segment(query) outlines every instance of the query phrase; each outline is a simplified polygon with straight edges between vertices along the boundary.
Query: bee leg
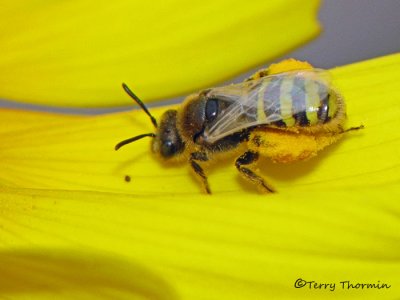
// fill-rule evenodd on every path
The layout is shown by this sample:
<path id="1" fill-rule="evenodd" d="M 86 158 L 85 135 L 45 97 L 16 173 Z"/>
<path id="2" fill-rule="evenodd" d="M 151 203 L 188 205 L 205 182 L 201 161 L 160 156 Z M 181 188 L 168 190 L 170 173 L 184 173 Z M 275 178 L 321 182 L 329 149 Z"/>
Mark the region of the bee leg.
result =
<path id="1" fill-rule="evenodd" d="M 364 125 L 361 125 L 357 127 L 351 127 L 342 131 L 341 133 L 345 133 L 351 131 L 357 130 L 364 129 Z"/>
<path id="2" fill-rule="evenodd" d="M 259 153 L 257 152 L 251 151 L 247 151 L 238 158 L 237 159 L 235 163 L 236 168 L 238 169 L 241 174 L 251 181 L 256 183 L 260 186 L 265 190 L 272 193 L 274 192 L 274 190 L 268 186 L 265 182 L 263 178 L 256 174 L 250 169 L 246 167 L 243 167 L 243 165 L 249 165 L 257 161 L 259 157 Z"/>
<path id="3" fill-rule="evenodd" d="M 211 194 L 211 190 L 210 190 L 207 178 L 202 168 L 196 161 L 208 161 L 208 157 L 206 153 L 200 152 L 193 152 L 195 153 L 191 153 L 191 156 L 189 161 L 191 166 L 195 173 L 201 177 L 204 187 L 207 193 L 207 194 Z"/>

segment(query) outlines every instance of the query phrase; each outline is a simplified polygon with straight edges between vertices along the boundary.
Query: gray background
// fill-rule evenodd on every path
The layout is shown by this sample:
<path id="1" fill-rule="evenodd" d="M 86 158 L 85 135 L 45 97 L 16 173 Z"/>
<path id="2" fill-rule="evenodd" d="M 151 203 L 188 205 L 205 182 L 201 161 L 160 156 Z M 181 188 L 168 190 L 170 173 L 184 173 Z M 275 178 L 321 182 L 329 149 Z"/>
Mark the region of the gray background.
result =
<path id="1" fill-rule="evenodd" d="M 292 52 L 284 57 L 293 57 L 311 62 L 312 64 L 322 68 L 329 68 L 400 51 L 400 0 L 325 0 L 323 3 L 319 12 L 319 19 L 323 27 L 323 31 L 319 37 L 307 45 Z M 127 110 L 133 108 L 97 109 L 66 109 L 43 107 L 32 105 L 21 104 L 0 100 L 0 106 L 68 113 L 100 113 Z M 171 99 L 164 103 L 175 103 L 182 100 L 183 97 L 176 99 Z M 153 102 L 150 107 L 160 105 Z M 240 77 L 247 77 L 251 72 Z M 237 78 L 234 82 L 240 81 Z"/>
<path id="2" fill-rule="evenodd" d="M 315 40 L 306 46 L 285 57 L 295 57 L 308 60 L 313 64 L 323 68 L 329 68 L 400 51 L 400 0 L 325 0 L 322 6 L 319 15 L 319 19 L 323 27 L 323 33 Z"/>

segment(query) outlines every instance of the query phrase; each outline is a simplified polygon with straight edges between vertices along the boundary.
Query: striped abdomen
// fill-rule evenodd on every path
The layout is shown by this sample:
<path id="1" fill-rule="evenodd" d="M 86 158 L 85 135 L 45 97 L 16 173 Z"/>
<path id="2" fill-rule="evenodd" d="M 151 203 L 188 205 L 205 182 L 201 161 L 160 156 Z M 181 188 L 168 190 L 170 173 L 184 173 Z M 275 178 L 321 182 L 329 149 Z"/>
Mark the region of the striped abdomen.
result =
<path id="1" fill-rule="evenodd" d="M 276 120 L 270 123 L 280 127 L 305 126 L 309 126 L 326 123 L 336 115 L 338 108 L 337 101 L 338 101 L 336 92 L 325 82 L 316 78 L 309 78 L 304 76 L 291 74 L 287 76 L 280 76 L 272 77 L 268 80 L 262 81 L 257 89 L 257 119 L 260 123 L 264 120 Z"/>

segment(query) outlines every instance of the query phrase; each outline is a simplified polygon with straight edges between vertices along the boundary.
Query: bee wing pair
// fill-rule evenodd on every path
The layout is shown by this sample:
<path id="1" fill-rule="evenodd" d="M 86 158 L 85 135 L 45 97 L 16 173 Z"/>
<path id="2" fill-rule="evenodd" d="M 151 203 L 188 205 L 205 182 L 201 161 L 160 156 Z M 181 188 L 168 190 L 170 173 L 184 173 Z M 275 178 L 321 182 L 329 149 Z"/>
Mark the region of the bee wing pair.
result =
<path id="1" fill-rule="evenodd" d="M 282 121 L 288 120 L 298 113 L 316 113 L 321 105 L 321 100 L 327 98 L 331 90 L 331 80 L 328 72 L 321 69 L 305 69 L 271 75 L 237 84 L 210 89 L 206 96 L 211 99 L 214 98 L 223 104 L 217 118 L 204 130 L 204 137 L 207 142 L 212 143 L 235 132 L 251 127 L 260 125 L 277 124 Z"/>

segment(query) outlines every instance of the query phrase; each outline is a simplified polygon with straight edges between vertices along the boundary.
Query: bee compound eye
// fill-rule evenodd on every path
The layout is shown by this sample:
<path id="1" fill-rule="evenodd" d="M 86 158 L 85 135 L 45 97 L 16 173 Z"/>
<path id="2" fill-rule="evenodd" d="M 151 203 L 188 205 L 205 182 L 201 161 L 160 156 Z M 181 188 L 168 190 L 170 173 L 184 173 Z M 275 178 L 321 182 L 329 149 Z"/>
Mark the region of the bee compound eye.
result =
<path id="1" fill-rule="evenodd" d="M 173 156 L 176 152 L 176 147 L 172 141 L 168 140 L 166 141 L 164 141 L 161 145 L 161 152 L 162 156 L 167 158 Z"/>
<path id="2" fill-rule="evenodd" d="M 210 122 L 214 121 L 218 114 L 218 100 L 216 99 L 209 99 L 206 104 L 205 111 L 205 116 L 207 121 Z"/>

